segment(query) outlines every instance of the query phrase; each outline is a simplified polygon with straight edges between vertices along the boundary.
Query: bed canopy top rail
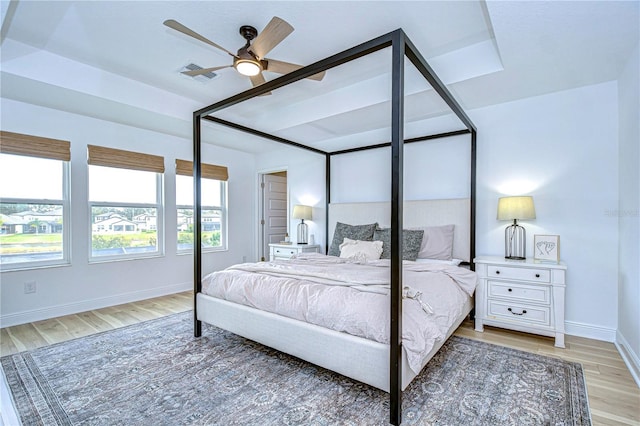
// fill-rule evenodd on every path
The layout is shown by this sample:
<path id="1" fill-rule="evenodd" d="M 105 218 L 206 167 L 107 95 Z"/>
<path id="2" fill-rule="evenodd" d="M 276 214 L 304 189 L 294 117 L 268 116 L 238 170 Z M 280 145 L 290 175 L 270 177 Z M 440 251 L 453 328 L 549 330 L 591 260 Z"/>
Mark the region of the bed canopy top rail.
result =
<path id="1" fill-rule="evenodd" d="M 201 323 L 198 319 L 196 297 L 201 290 L 202 255 L 201 246 L 201 183 L 201 122 L 205 120 L 277 142 L 303 149 L 325 156 L 327 220 L 330 200 L 330 186 L 331 156 L 364 150 L 391 147 L 391 266 L 390 270 L 391 294 L 390 319 L 391 323 L 390 350 L 390 422 L 395 425 L 401 424 L 402 332 L 402 301 L 401 297 L 402 279 L 403 180 L 403 145 L 409 143 L 471 133 L 470 244 L 472 260 L 474 255 L 475 239 L 475 206 L 476 128 L 464 111 L 402 30 L 398 29 L 299 69 L 193 112 L 194 213 L 194 333 L 197 338 L 201 335 Z M 333 151 L 325 151 L 209 115 L 216 112 L 335 67 L 388 47 L 392 47 L 391 112 L 391 141 L 362 147 Z M 405 57 L 409 60 L 463 124 L 465 129 L 419 137 L 404 140 L 404 107 Z"/>

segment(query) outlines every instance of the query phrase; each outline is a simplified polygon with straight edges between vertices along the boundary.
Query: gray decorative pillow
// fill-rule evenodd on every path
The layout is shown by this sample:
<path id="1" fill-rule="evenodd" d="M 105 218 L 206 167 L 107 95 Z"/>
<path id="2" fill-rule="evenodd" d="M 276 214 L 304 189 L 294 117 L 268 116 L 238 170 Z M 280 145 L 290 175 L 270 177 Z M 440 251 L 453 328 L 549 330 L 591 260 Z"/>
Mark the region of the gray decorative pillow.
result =
<path id="1" fill-rule="evenodd" d="M 373 241 L 373 234 L 378 225 L 377 223 L 361 225 L 351 225 L 338 222 L 337 221 L 332 242 L 327 255 L 336 256 L 340 257 L 340 250 L 339 246 L 344 242 L 344 238 L 348 238 L 353 240 L 368 241 Z"/>
<path id="2" fill-rule="evenodd" d="M 403 248 L 402 259 L 405 260 L 415 261 L 417 258 L 421 247 L 424 231 L 422 230 L 403 230 Z M 391 228 L 385 228 L 383 229 L 376 229 L 374 233 L 374 241 L 383 241 L 383 252 L 380 259 L 389 259 L 391 254 L 390 245 L 391 247 Z"/>

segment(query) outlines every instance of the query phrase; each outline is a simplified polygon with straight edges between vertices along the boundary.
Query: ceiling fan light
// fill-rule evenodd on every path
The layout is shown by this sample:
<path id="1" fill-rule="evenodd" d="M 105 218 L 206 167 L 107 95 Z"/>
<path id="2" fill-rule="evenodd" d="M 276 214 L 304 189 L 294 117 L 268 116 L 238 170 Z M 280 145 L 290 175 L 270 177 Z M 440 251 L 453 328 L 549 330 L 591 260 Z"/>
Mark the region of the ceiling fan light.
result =
<path id="1" fill-rule="evenodd" d="M 239 59 L 235 62 L 234 66 L 239 73 L 248 76 L 253 76 L 257 75 L 262 71 L 262 67 L 256 61 L 245 59 Z"/>

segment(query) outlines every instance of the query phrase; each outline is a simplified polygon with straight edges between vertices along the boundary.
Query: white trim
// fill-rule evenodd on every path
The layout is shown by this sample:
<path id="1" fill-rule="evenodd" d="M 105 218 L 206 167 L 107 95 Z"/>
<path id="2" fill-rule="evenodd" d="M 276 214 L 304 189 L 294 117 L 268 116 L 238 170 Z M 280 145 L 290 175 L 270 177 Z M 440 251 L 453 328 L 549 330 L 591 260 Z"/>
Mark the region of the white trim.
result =
<path id="1" fill-rule="evenodd" d="M 261 185 L 264 181 L 264 175 L 283 172 L 287 174 L 287 232 L 289 232 L 289 216 L 290 196 L 289 175 L 288 166 L 282 166 L 280 167 L 275 167 L 258 170 L 256 174 L 257 179 L 256 204 L 257 208 L 255 211 L 256 237 L 256 257 L 255 261 L 260 261 L 260 259 L 264 245 L 264 237 L 263 228 L 261 222 L 263 218 L 263 202 L 264 194 Z M 267 251 L 264 255 L 266 260 L 269 254 Z"/>
<path id="2" fill-rule="evenodd" d="M 45 308 L 26 311 L 0 316 L 0 327 L 5 327 L 28 323 L 41 320 L 88 311 L 96 309 L 158 297 L 181 292 L 191 290 L 193 285 L 191 281 L 182 283 L 145 290 L 137 291 L 106 297 L 99 298 L 68 304 L 53 306 Z"/>
<path id="3" fill-rule="evenodd" d="M 565 321 L 565 334 L 581 337 L 604 341 L 612 343 L 616 341 L 616 329 L 589 324 L 571 321 Z"/>
<path id="4" fill-rule="evenodd" d="M 631 350 L 631 346 L 618 329 L 616 334 L 616 338 L 615 345 L 617 349 L 634 379 L 639 388 L 640 386 L 640 359 L 639 355 L 635 353 Z"/>

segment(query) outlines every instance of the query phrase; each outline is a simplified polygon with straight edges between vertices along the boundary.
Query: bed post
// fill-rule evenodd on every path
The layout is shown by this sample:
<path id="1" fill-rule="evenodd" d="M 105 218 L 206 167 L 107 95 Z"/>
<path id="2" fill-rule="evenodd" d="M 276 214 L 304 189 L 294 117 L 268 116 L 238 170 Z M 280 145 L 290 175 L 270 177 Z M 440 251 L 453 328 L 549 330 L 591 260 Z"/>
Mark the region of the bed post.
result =
<path id="1" fill-rule="evenodd" d="M 471 270 L 475 271 L 475 265 L 474 261 L 475 255 L 475 239 L 476 205 L 476 150 L 477 132 L 474 127 L 471 131 L 471 172 L 470 181 L 471 179 L 470 188 L 470 257 L 469 261 Z"/>
<path id="2" fill-rule="evenodd" d="M 194 337 L 201 337 L 201 321 L 198 320 L 196 299 L 198 294 L 201 290 L 201 259 L 202 255 L 201 244 L 201 210 L 200 212 L 201 203 L 201 119 L 199 114 L 194 113 L 193 120 L 193 167 L 194 189 L 194 279 L 193 307 L 194 323 Z"/>
<path id="3" fill-rule="evenodd" d="M 390 423 L 394 425 L 401 425 L 402 417 L 402 306 L 402 253 L 403 207 L 403 135 L 404 115 L 403 117 L 405 39 L 403 31 L 399 30 L 394 33 L 392 47 L 392 92 L 391 137 L 392 141 L 391 176 L 391 272 L 390 341 Z"/>
<path id="4" fill-rule="evenodd" d="M 331 193 L 330 189 L 331 179 L 331 154 L 327 153 L 325 156 L 325 187 L 326 195 L 325 226 L 325 254 L 328 254 L 330 244 L 329 239 L 329 208 Z"/>

